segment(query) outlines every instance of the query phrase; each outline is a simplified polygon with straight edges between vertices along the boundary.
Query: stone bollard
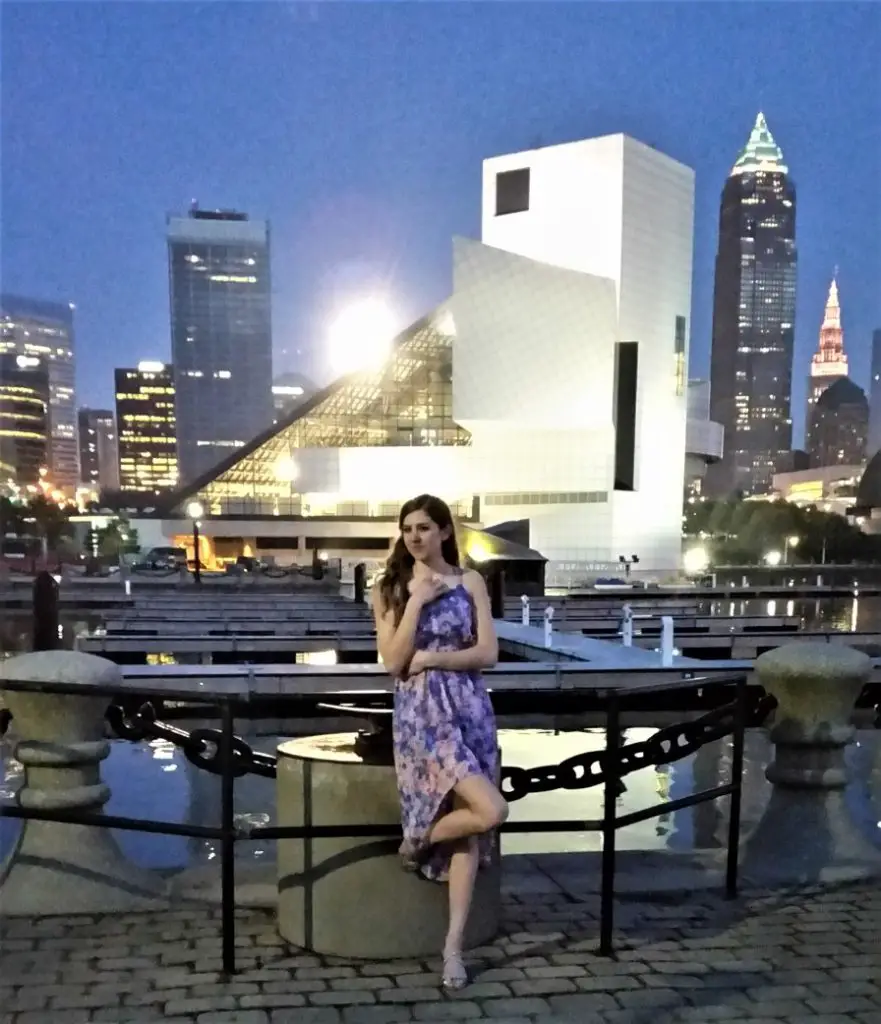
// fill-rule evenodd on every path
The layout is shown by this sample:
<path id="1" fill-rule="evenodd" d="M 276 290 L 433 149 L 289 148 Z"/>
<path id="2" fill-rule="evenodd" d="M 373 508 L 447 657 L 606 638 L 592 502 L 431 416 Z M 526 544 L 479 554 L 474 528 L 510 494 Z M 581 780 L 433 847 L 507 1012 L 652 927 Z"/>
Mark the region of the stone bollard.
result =
<path id="1" fill-rule="evenodd" d="M 283 938 L 295 946 L 327 955 L 372 959 L 434 957 L 442 948 L 447 922 L 447 886 L 426 881 L 420 876 L 403 871 L 397 851 L 401 838 L 278 839 L 278 929 Z M 300 738 L 278 746 L 277 809 L 278 826 L 400 825 L 400 809 L 394 768 L 389 751 L 367 760 L 357 752 L 354 733 Z M 498 856 L 494 865 L 479 872 L 465 943 L 470 947 L 486 944 L 497 935 L 500 917 L 500 866 Z"/>
<path id="2" fill-rule="evenodd" d="M 105 659 L 80 652 L 56 650 L 30 653 L 0 662 L 0 692 L 13 717 L 13 754 L 25 768 L 24 784 L 16 798 L 20 807 L 47 812 L 99 813 L 111 795 L 100 776 L 100 762 L 108 756 L 111 747 L 104 734 L 104 713 L 110 697 L 89 691 L 122 683 L 118 667 Z M 0 911 L 11 916 L 132 911 L 164 906 L 162 878 L 127 861 L 108 828 L 26 819 L 10 858 L 0 870 Z M 82 693 L 50 693 L 44 689 L 53 685 L 74 684 L 82 687 Z M 4 679 L 35 684 L 33 690 L 4 689 Z"/>
<path id="3" fill-rule="evenodd" d="M 748 881 L 761 884 L 846 881 L 881 874 L 881 852 L 856 828 L 846 804 L 844 791 L 848 781 L 845 752 L 855 733 L 850 719 L 857 699 L 871 672 L 870 658 L 847 646 L 811 642 L 787 645 L 759 656 L 755 665 L 762 686 L 779 701 L 771 736 L 776 755 L 764 773 L 774 789 L 760 822 L 745 843 L 742 870 Z"/>

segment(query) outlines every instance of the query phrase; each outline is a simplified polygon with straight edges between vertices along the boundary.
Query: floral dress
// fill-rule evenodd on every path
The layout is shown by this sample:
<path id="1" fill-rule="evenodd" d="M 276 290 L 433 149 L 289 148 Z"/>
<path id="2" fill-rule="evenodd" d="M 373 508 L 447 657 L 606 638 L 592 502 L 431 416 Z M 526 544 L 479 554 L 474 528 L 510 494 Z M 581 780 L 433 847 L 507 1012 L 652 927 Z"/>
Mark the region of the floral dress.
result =
<path id="1" fill-rule="evenodd" d="M 496 785 L 498 764 L 497 733 L 492 705 L 479 672 L 429 669 L 415 677 L 396 680 L 394 707 L 394 751 L 404 836 L 417 842 L 426 839 L 435 821 L 451 809 L 453 787 L 466 778 L 480 774 Z M 474 645 L 475 638 L 473 599 L 463 583 L 459 583 L 422 608 L 414 646 L 423 650 L 458 651 Z M 442 881 L 447 877 L 451 851 L 443 844 L 434 848 L 419 869 L 426 878 Z M 487 864 L 492 856 L 492 834 L 479 837 L 481 864 Z"/>

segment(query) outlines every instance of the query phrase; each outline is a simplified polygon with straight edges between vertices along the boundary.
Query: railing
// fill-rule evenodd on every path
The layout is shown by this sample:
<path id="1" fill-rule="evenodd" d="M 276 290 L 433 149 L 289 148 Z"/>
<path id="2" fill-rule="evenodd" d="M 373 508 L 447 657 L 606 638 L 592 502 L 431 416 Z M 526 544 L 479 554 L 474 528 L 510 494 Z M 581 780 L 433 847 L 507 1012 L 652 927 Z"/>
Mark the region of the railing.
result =
<path id="1" fill-rule="evenodd" d="M 599 952 L 605 956 L 613 953 L 617 829 L 726 796 L 731 798 L 725 878 L 725 896 L 735 898 L 737 891 L 741 792 L 745 728 L 763 722 L 774 702 L 762 694 L 751 700 L 745 672 L 729 672 L 707 677 L 676 670 L 603 672 L 565 664 L 542 667 L 546 685 L 542 688 L 545 705 L 574 694 L 593 695 L 605 704 L 605 750 L 536 769 L 503 768 L 502 788 L 509 801 L 557 789 L 577 790 L 603 785 L 603 816 L 598 819 L 553 821 L 541 819 L 505 824 L 503 833 L 597 831 L 603 836 Z M 5 805 L 0 812 L 12 818 L 218 840 L 221 846 L 222 963 L 226 974 L 235 973 L 235 843 L 248 840 L 389 837 L 400 835 L 399 827 L 377 826 L 236 827 L 233 814 L 235 778 L 249 772 L 273 776 L 273 759 L 253 752 L 234 732 L 236 714 L 262 698 L 284 696 L 275 685 L 262 686 L 255 670 L 208 672 L 209 686 L 173 681 L 180 671 L 129 671 L 125 706 L 119 705 L 119 687 L 88 687 L 89 696 L 105 696 L 117 706 L 108 717 L 119 734 L 134 741 L 158 734 L 180 746 L 191 761 L 221 776 L 220 825 L 212 828 L 118 815 L 48 811 Z M 620 816 L 615 809 L 624 776 L 648 765 L 669 763 L 695 752 L 703 743 L 733 735 L 732 773 L 728 783 Z M 735 687 L 735 700 L 695 720 L 660 730 L 645 743 L 621 744 L 622 715 L 644 694 L 722 686 Z M 147 702 L 162 698 L 187 700 L 214 707 L 221 720 L 220 729 L 174 730 L 157 722 Z M 3 690 L 82 695 L 83 687 L 71 682 L 40 683 L 3 679 Z M 335 667 L 319 689 L 347 699 Z M 305 667 L 308 675 L 325 675 L 319 670 Z"/>

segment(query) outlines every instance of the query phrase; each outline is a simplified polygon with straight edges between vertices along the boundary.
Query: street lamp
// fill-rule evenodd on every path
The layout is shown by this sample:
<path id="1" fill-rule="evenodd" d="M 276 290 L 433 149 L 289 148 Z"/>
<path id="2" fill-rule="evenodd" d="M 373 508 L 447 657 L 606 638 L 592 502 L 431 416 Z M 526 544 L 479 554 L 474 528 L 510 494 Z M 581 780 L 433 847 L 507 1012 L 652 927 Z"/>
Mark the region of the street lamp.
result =
<path id="1" fill-rule="evenodd" d="M 783 559 L 784 563 L 788 563 L 789 548 L 795 549 L 799 543 L 800 539 L 796 534 L 785 538 L 784 543 L 784 554 Z"/>
<path id="2" fill-rule="evenodd" d="M 783 558 L 782 553 L 778 550 L 772 550 L 765 554 L 765 561 L 768 566 L 773 567 L 779 566 Z"/>
<path id="3" fill-rule="evenodd" d="M 685 572 L 689 575 L 699 575 L 703 573 L 708 569 L 710 562 L 709 556 L 707 550 L 702 547 L 694 547 L 685 552 L 683 557 L 683 561 Z"/>
<path id="4" fill-rule="evenodd" d="M 196 585 L 201 585 L 201 574 L 199 521 L 204 513 L 204 509 L 201 503 L 197 501 L 191 501 L 187 506 L 187 514 L 192 521 L 194 553 L 194 581 Z"/>
<path id="5" fill-rule="evenodd" d="M 632 565 L 639 563 L 639 558 L 635 553 L 628 558 L 623 555 L 619 555 L 619 563 L 624 566 L 625 573 L 625 577 L 628 581 L 630 578 Z"/>

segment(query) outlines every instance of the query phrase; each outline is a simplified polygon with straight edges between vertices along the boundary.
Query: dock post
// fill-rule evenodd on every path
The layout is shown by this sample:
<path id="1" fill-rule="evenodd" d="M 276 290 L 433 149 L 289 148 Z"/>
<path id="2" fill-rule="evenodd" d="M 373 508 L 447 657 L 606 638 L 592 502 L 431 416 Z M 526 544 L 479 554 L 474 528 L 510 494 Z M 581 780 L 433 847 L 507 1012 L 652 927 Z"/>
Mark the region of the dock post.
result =
<path id="1" fill-rule="evenodd" d="M 754 665 L 760 683 L 778 702 L 771 734 L 775 757 L 764 772 L 773 789 L 762 818 L 745 843 L 742 873 L 750 882 L 762 885 L 838 882 L 881 876 L 881 853 L 855 821 L 846 791 L 851 776 L 846 752 L 856 736 L 852 719 L 855 704 L 872 672 L 872 661 L 866 654 L 849 647 L 807 641 L 778 648 L 759 656 Z"/>
<path id="2" fill-rule="evenodd" d="M 50 573 L 44 570 L 37 575 L 34 581 L 32 594 L 33 610 L 32 647 L 34 651 L 47 651 L 56 649 L 59 645 L 59 633 L 58 584 Z"/>
<path id="3" fill-rule="evenodd" d="M 489 577 L 489 585 L 491 609 L 493 618 L 499 620 L 504 620 L 505 616 L 505 577 L 504 570 L 497 565 L 492 567 Z"/>
<path id="4" fill-rule="evenodd" d="M 523 594 L 521 597 L 521 624 L 524 626 L 530 626 L 530 600 L 527 594 Z"/>
<path id="5" fill-rule="evenodd" d="M 366 588 L 366 565 L 363 563 L 357 563 L 354 568 L 354 603 L 360 605 L 365 604 Z"/>
<path id="6" fill-rule="evenodd" d="M 674 626 L 672 616 L 661 616 L 661 622 L 662 626 L 661 633 L 661 662 L 663 667 L 670 667 L 673 663 L 674 639 Z"/>
<path id="7" fill-rule="evenodd" d="M 630 604 L 625 604 L 622 609 L 621 632 L 623 646 L 632 647 L 633 643 L 633 610 Z"/>
<path id="8" fill-rule="evenodd" d="M 552 632 L 552 622 L 554 614 L 554 608 L 549 604 L 544 611 L 544 644 L 547 649 L 553 646 Z"/>

